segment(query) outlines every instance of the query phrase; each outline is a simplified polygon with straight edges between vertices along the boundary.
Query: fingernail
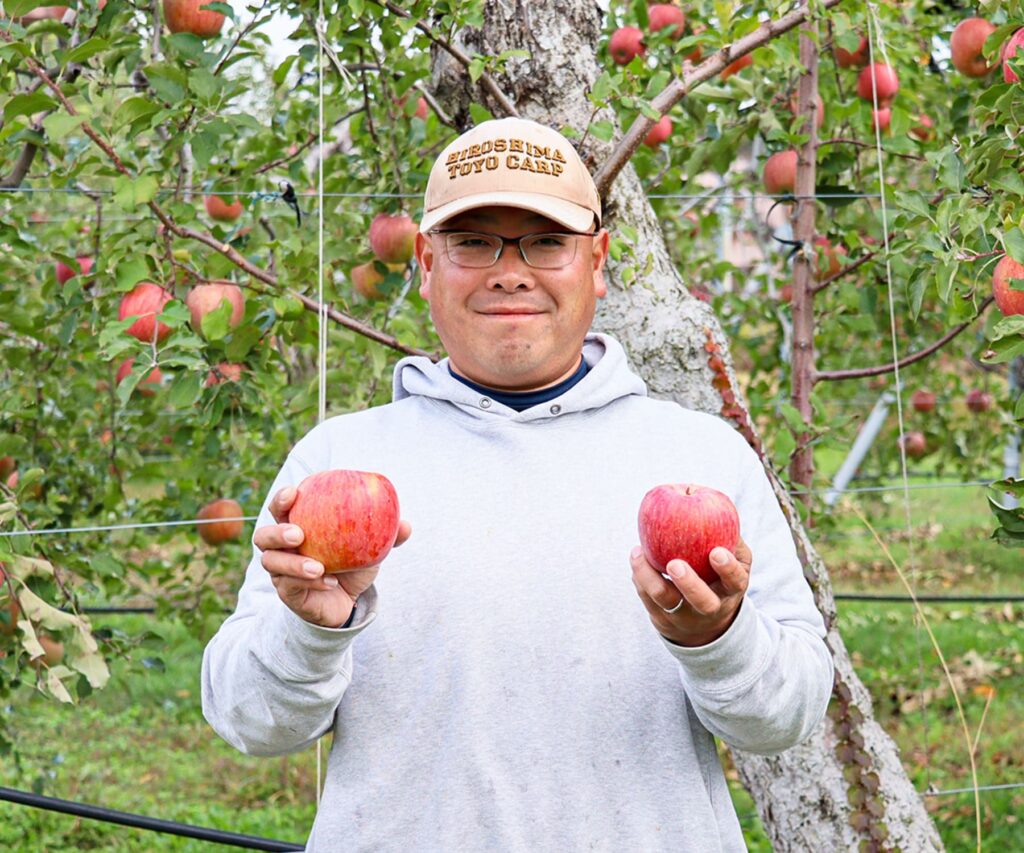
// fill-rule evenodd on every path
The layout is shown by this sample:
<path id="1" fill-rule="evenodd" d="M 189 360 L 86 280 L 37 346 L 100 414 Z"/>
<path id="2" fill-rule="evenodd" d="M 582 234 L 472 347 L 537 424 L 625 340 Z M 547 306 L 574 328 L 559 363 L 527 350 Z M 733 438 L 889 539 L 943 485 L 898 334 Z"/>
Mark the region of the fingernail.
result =
<path id="1" fill-rule="evenodd" d="M 323 578 L 323 582 L 327 587 L 335 588 L 339 586 L 339 582 L 337 578 L 332 575 L 328 575 Z"/>
<path id="2" fill-rule="evenodd" d="M 727 560 L 727 556 L 722 549 L 716 548 L 712 553 L 710 557 L 711 563 L 720 566 L 726 564 Z"/>
<path id="3" fill-rule="evenodd" d="M 285 530 L 284 537 L 285 541 L 290 544 L 299 544 L 302 540 L 302 535 L 299 529 L 292 527 Z"/>
<path id="4" fill-rule="evenodd" d="M 674 578 L 679 579 L 685 576 L 688 566 L 683 560 L 672 560 L 667 566 L 667 570 L 669 575 Z"/>
<path id="5" fill-rule="evenodd" d="M 322 572 L 322 567 L 317 563 L 313 561 L 305 561 L 302 566 L 303 571 L 308 575 L 312 577 L 319 577 Z"/>
<path id="6" fill-rule="evenodd" d="M 634 560 L 638 559 L 642 552 L 642 550 L 639 546 L 632 548 L 631 555 L 631 559 Z"/>

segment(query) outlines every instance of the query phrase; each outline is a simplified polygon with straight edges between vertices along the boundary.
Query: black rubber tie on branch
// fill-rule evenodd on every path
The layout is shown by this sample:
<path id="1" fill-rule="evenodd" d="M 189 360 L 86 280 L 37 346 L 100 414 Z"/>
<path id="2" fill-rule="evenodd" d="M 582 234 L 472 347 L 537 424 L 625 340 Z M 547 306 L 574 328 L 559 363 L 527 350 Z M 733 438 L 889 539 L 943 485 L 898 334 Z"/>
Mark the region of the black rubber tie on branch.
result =
<path id="1" fill-rule="evenodd" d="M 304 851 L 305 845 L 179 823 L 36 794 L 0 786 L 0 800 L 104 822 L 202 840 L 230 846 L 267 851 Z"/>

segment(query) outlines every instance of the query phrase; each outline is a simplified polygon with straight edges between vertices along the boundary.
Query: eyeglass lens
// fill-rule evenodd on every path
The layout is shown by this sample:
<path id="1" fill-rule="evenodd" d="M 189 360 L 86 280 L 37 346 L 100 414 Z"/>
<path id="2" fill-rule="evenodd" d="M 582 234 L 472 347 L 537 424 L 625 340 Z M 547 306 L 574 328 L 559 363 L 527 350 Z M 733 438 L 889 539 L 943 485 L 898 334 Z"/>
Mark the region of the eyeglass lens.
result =
<path id="1" fill-rule="evenodd" d="M 559 268 L 572 264 L 576 251 L 575 235 L 555 233 L 526 235 L 518 241 L 508 240 L 503 242 L 518 243 L 527 264 L 540 268 Z M 489 267 L 496 262 L 503 244 L 502 238 L 493 235 L 471 232 L 458 232 L 445 235 L 447 252 L 451 262 L 460 266 L 480 268 Z"/>

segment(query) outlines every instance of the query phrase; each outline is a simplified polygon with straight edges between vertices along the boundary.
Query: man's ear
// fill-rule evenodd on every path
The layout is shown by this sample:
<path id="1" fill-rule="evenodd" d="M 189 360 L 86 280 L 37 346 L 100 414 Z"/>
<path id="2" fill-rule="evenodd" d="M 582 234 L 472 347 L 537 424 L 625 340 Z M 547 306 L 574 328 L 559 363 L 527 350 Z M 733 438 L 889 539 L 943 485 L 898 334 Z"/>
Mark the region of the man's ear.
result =
<path id="1" fill-rule="evenodd" d="M 607 259 L 609 247 L 609 232 L 605 229 L 601 229 L 593 239 L 593 248 L 592 255 L 595 295 L 599 298 L 603 298 L 607 292 L 607 286 L 604 274 L 605 263 Z"/>
<path id="2" fill-rule="evenodd" d="M 420 273 L 421 282 L 419 288 L 420 295 L 425 299 L 429 299 L 430 293 L 430 282 L 434 257 L 432 243 L 428 236 L 421 233 L 416 233 L 414 251 Z"/>

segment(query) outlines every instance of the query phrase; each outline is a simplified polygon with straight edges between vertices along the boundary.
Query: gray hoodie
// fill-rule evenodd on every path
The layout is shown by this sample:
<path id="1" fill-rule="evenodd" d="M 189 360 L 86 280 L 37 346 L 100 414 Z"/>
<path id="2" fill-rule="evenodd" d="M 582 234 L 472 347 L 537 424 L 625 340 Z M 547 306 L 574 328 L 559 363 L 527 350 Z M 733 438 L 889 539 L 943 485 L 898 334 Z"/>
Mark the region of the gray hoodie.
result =
<path id="1" fill-rule="evenodd" d="M 277 755 L 301 750 L 332 731 L 324 794 L 307 847 L 311 851 L 700 851 L 743 851 L 744 843 L 716 751 L 715 737 L 746 751 L 778 753 L 808 736 L 824 715 L 833 682 L 822 622 L 798 563 L 790 532 L 758 459 L 739 434 L 720 419 L 647 397 L 644 383 L 629 370 L 621 345 L 605 335 L 589 335 L 584 348 L 589 374 L 559 398 L 519 413 L 470 389 L 424 357 L 405 358 L 395 368 L 394 403 L 330 419 L 307 434 L 291 452 L 267 496 L 324 468 L 380 471 L 392 480 L 414 535 L 386 559 L 373 587 L 360 597 L 350 629 L 326 629 L 305 622 L 281 604 L 255 549 L 236 607 L 205 650 L 202 672 L 203 714 L 221 736 L 246 754 Z M 628 553 L 638 543 L 637 510 L 646 491 L 661 483 L 705 484 L 732 496 L 754 557 L 748 593 L 729 631 L 708 646 L 686 649 L 663 639 L 653 627 L 632 583 Z M 257 526 L 273 523 L 265 503 Z"/>

